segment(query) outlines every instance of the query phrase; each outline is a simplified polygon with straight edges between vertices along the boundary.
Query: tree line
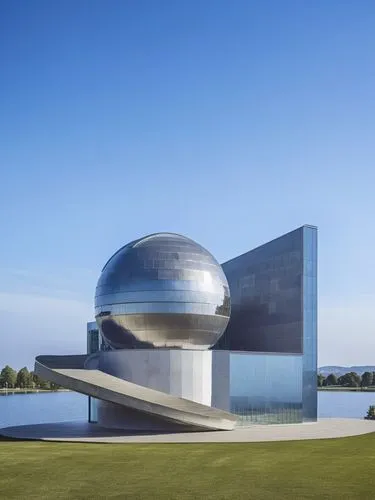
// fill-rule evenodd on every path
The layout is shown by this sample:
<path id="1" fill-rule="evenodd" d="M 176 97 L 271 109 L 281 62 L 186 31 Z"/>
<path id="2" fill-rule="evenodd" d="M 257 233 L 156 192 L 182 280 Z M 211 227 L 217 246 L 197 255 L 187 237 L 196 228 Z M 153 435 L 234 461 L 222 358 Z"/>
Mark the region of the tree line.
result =
<path id="1" fill-rule="evenodd" d="M 18 371 L 15 370 L 8 365 L 7 365 L 0 371 L 0 388 L 15 389 L 13 388 L 24 389 L 33 389 L 52 390 L 56 390 L 60 388 L 60 386 L 54 383 L 44 380 L 37 375 L 33 371 L 29 371 L 26 366 L 22 368 Z"/>
<path id="2" fill-rule="evenodd" d="M 343 375 L 338 377 L 334 374 L 329 374 L 326 378 L 323 374 L 318 374 L 317 381 L 318 387 L 336 386 L 349 387 L 361 387 L 363 388 L 368 387 L 375 386 L 375 372 L 371 372 L 365 371 L 361 376 L 355 372 L 349 372 Z"/>

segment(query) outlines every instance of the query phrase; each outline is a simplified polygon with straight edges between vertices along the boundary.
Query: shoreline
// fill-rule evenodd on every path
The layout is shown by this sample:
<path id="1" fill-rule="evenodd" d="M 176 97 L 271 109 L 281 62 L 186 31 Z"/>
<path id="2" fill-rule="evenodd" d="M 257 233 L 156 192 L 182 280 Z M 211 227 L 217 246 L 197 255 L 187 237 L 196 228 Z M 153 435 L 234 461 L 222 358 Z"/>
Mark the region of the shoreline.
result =
<path id="1" fill-rule="evenodd" d="M 53 390 L 51 389 L 26 389 L 14 388 L 10 389 L 0 388 L 0 395 L 21 394 L 47 393 L 62 392 L 73 392 L 69 389 L 62 388 Z M 329 386 L 330 387 L 318 387 L 316 391 L 327 392 L 363 392 L 368 393 L 375 392 L 375 387 L 366 388 L 354 387 Z"/>
<path id="2" fill-rule="evenodd" d="M 323 391 L 330 392 L 359 392 L 375 392 L 375 387 L 364 388 L 358 387 L 349 387 L 331 386 L 325 387 L 318 387 L 317 390 L 320 391 L 325 392 Z"/>
<path id="3" fill-rule="evenodd" d="M 24 389 L 18 388 L 9 388 L 11 389 L 0 388 L 0 394 L 19 394 L 40 393 L 63 392 L 73 392 L 69 389 L 62 388 L 58 389 L 38 389 L 28 388 Z M 316 391 L 337 392 L 375 392 L 375 387 L 363 388 L 355 387 L 325 386 L 327 387 L 318 387 Z"/>
<path id="4" fill-rule="evenodd" d="M 25 389 L 15 388 L 7 389 L 1 388 L 0 391 L 0 395 L 21 394 L 42 393 L 64 392 L 72 392 L 68 389 L 63 389 L 65 388 L 52 390 L 53 389 Z"/>

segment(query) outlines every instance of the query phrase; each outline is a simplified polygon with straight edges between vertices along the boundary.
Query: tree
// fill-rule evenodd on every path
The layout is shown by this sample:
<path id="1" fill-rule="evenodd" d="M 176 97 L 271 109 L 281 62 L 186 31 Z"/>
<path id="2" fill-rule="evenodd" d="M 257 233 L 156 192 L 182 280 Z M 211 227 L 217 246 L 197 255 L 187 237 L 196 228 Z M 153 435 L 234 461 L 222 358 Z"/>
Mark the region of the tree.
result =
<path id="1" fill-rule="evenodd" d="M 55 383 L 51 382 L 50 385 L 50 389 L 54 391 L 57 390 L 61 389 L 61 386 Z"/>
<path id="2" fill-rule="evenodd" d="M 325 385 L 330 386 L 334 386 L 338 384 L 338 382 L 337 378 L 335 374 L 329 374 L 327 377 L 325 383 L 326 381 Z"/>
<path id="3" fill-rule="evenodd" d="M 375 420 L 375 406 L 371 405 L 369 408 L 365 417 L 365 419 L 374 420 Z"/>
<path id="4" fill-rule="evenodd" d="M 41 378 L 36 374 L 34 372 L 30 372 L 30 374 L 31 376 L 35 387 L 39 389 L 43 389 L 45 390 L 50 388 L 50 383 Z"/>
<path id="5" fill-rule="evenodd" d="M 29 388 L 32 382 L 32 379 L 28 370 L 27 367 L 22 367 L 17 374 L 16 385 L 17 387 L 22 388 Z"/>
<path id="6" fill-rule="evenodd" d="M 322 387 L 323 386 L 325 382 L 325 378 L 324 375 L 323 375 L 319 373 L 317 377 L 317 383 L 318 387 Z"/>
<path id="7" fill-rule="evenodd" d="M 355 387 L 359 387 L 361 383 L 361 377 L 355 372 L 350 372 L 350 374 L 352 381 L 352 386 Z"/>
<path id="8" fill-rule="evenodd" d="M 373 373 L 367 371 L 363 373 L 361 379 L 361 387 L 368 387 L 372 385 L 373 385 Z"/>
<path id="9" fill-rule="evenodd" d="M 361 383 L 361 378 L 357 373 L 353 372 L 350 372 L 343 375 L 338 378 L 338 384 L 342 386 L 351 387 L 359 387 Z"/>
<path id="10" fill-rule="evenodd" d="M 33 378 L 35 386 L 39 389 L 45 389 L 43 390 L 50 389 L 50 382 L 49 384 L 48 380 L 43 380 L 45 379 L 38 377 L 40 376 L 35 373 L 33 373 Z"/>
<path id="11" fill-rule="evenodd" d="M 2 370 L 0 374 L 0 387 L 4 387 L 13 388 L 16 386 L 17 372 L 8 365 L 6 365 Z"/>

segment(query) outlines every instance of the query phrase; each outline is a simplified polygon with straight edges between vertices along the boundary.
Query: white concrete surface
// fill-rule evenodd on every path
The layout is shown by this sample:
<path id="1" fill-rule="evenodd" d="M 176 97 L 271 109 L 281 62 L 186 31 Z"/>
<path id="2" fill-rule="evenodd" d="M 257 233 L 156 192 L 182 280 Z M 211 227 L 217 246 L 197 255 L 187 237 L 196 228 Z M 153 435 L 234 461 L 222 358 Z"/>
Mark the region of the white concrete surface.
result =
<path id="1" fill-rule="evenodd" d="M 66 388 L 133 410 L 150 415 L 165 421 L 165 429 L 167 431 L 169 422 L 198 430 L 232 430 L 236 423 L 236 417 L 231 413 L 190 400 L 153 389 L 122 379 L 96 369 L 84 369 L 85 356 L 38 356 L 35 361 L 35 373 L 45 379 L 61 385 Z"/>
<path id="2" fill-rule="evenodd" d="M 176 433 L 164 434 L 160 433 L 124 434 L 124 432 L 101 428 L 96 425 L 85 422 L 79 422 L 44 424 L 25 426 L 11 427 L 0 429 L 0 435 L 22 439 L 35 439 L 51 441 L 62 441 L 108 443 L 212 443 L 216 442 L 240 443 L 318 439 L 337 438 L 366 434 L 375 432 L 375 421 L 371 421 L 356 419 L 321 419 L 316 423 L 277 425 L 256 425 L 246 428 L 239 428 L 230 432 L 225 431 Z"/>

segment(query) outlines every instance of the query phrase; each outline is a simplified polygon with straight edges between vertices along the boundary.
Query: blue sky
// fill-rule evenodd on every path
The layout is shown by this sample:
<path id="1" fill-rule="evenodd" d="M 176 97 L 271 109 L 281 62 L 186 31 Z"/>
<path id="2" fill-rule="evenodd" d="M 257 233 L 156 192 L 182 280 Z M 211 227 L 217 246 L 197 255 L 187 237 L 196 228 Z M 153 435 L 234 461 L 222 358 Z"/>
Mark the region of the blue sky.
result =
<path id="1" fill-rule="evenodd" d="M 169 1 L 25 0 L 0 3 L 0 154 L 1 182 L 0 211 L 0 301 L 1 337 L 0 364 L 32 365 L 36 353 L 81 352 L 85 347 L 85 322 L 93 317 L 93 292 L 102 265 L 119 246 L 139 236 L 156 231 L 176 231 L 197 240 L 223 261 L 305 223 L 319 226 L 319 364 L 374 364 L 375 304 L 374 226 L 375 202 L 375 4 L 370 0 L 318 1 Z"/>

